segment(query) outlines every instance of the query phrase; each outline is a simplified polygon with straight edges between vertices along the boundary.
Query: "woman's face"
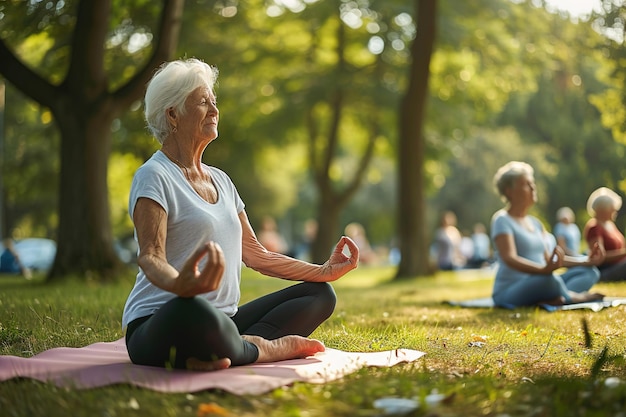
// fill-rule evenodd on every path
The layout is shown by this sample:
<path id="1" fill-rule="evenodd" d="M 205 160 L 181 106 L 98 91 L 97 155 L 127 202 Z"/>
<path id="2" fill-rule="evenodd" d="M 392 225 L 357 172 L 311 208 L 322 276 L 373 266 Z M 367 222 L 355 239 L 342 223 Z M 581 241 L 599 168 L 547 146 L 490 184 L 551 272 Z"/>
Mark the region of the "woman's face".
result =
<path id="1" fill-rule="evenodd" d="M 207 87 L 199 87 L 188 96 L 185 102 L 185 114 L 179 116 L 177 129 L 181 134 L 191 138 L 196 138 L 203 142 L 209 143 L 218 137 L 218 130 L 219 112 L 214 93 Z"/>
<path id="2" fill-rule="evenodd" d="M 605 221 L 614 220 L 617 214 L 617 212 L 612 205 L 608 204 L 603 204 L 605 205 L 601 205 L 595 209 L 595 216 L 597 220 L 601 221 Z"/>
<path id="3" fill-rule="evenodd" d="M 508 190 L 507 197 L 511 205 L 514 205 L 522 207 L 529 207 L 536 203 L 537 199 L 536 187 L 533 175 L 524 174 L 517 178 L 513 184 Z"/>

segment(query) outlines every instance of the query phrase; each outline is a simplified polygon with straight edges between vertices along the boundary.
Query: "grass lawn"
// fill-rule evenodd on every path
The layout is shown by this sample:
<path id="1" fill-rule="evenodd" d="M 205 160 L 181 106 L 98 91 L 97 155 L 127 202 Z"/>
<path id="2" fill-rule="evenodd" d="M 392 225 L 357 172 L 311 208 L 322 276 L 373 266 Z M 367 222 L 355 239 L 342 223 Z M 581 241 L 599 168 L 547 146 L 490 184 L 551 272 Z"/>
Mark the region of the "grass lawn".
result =
<path id="1" fill-rule="evenodd" d="M 463 309 L 442 304 L 445 299 L 464 299 L 489 296 L 493 278 L 479 272 L 450 273 L 398 282 L 391 281 L 394 269 L 359 268 L 334 284 L 339 299 L 335 314 L 312 335 L 330 347 L 350 351 L 372 351 L 407 348 L 425 351 L 427 356 L 414 363 L 381 369 L 373 368 L 364 369 L 333 383 L 318 385 L 299 383 L 263 395 L 241 397 L 218 391 L 209 391 L 190 394 L 164 394 L 127 386 L 117 386 L 88 390 L 67 390 L 29 380 L 13 380 L 0 383 L 0 415 L 5 416 L 268 416 L 379 416 L 385 414 L 373 406 L 374 400 L 387 396 L 422 400 L 422 406 L 406 415 L 415 416 L 626 416 L 626 379 L 624 325 L 626 320 L 626 307 L 609 308 L 596 313 L 587 311 L 549 312 L 532 308 L 511 311 L 496 309 Z M 29 282 L 16 277 L 0 276 L 0 354 L 28 357 L 50 348 L 62 346 L 79 347 L 101 341 L 112 341 L 122 337 L 120 319 L 123 305 L 134 279 L 132 271 L 126 282 L 107 285 L 69 283 L 43 286 L 40 276 Z M 243 302 L 286 285 L 285 281 L 266 278 L 246 270 L 242 288 Z M 597 285 L 596 289 L 610 296 L 626 296 L 626 283 Z M 432 393 L 445 394 L 445 400 L 437 405 L 427 405 L 423 398 Z M 206 414 L 202 405 L 216 403 L 225 411 L 221 414 Z"/>

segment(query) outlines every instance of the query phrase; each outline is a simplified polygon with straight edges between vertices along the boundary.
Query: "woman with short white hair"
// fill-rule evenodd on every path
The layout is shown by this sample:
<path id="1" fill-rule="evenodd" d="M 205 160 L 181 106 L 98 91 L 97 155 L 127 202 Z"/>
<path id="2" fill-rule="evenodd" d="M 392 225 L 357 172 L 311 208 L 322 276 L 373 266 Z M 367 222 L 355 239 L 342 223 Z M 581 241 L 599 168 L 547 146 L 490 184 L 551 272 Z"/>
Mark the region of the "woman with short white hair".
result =
<path id="1" fill-rule="evenodd" d="M 584 231 L 584 235 L 588 245 L 599 245 L 605 250 L 606 254 L 604 262 L 597 267 L 600 269 L 600 281 L 621 281 L 626 280 L 626 239 L 614 222 L 618 212 L 622 205 L 622 199 L 617 193 L 606 187 L 600 187 L 590 194 L 587 204 L 587 210 L 592 217 L 585 226 Z"/>
<path id="2" fill-rule="evenodd" d="M 126 330 L 126 343 L 132 363 L 153 366 L 210 370 L 257 362 L 268 362 L 305 357 L 324 350 L 324 344 L 308 337 L 335 309 L 336 296 L 330 284 L 358 266 L 359 250 L 351 239 L 342 236 L 329 258 L 323 265 L 307 263 L 267 249 L 259 242 L 247 216 L 244 203 L 229 176 L 220 169 L 204 164 L 202 158 L 205 150 L 218 136 L 219 113 L 214 88 L 218 70 L 194 58 L 164 63 L 148 84 L 145 99 L 145 116 L 149 128 L 162 147 L 135 172 L 129 198 L 129 213 L 133 221 L 138 248 L 138 275 L 124 307 L 122 325 Z M 239 306 L 242 263 L 265 275 L 300 282 Z"/>
<path id="3" fill-rule="evenodd" d="M 494 185 L 507 206 L 492 216 L 491 235 L 499 262 L 499 266 L 494 283 L 492 297 L 496 305 L 508 308 L 541 304 L 560 305 L 603 299 L 603 294 L 591 293 L 587 291 L 599 280 L 599 271 L 595 266 L 603 261 L 604 255 L 597 245 L 591 251 L 589 257 L 570 257 L 557 245 L 554 236 L 548 233 L 539 219 L 528 213 L 537 200 L 537 196 L 533 168 L 525 162 L 512 161 L 501 167 L 494 176 Z M 564 267 L 569 268 L 562 274 L 556 274 L 556 270 Z"/>

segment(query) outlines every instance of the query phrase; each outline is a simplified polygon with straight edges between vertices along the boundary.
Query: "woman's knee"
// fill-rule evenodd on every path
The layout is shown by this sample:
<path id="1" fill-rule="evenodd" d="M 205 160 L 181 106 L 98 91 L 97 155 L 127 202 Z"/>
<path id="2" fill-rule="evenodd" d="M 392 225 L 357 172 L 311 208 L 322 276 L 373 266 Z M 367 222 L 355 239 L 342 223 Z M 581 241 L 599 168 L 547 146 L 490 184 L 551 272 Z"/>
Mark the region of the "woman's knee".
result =
<path id="1" fill-rule="evenodd" d="M 324 282 L 319 283 L 305 283 L 311 286 L 311 289 L 314 293 L 316 307 L 320 313 L 320 314 L 325 315 L 328 317 L 333 313 L 336 306 L 337 299 L 335 291 L 331 284 Z"/>
<path id="2" fill-rule="evenodd" d="M 561 296 L 561 287 L 556 279 L 544 276 L 541 276 L 541 282 L 533 277 L 526 280 L 525 285 L 518 285 L 510 287 L 507 290 L 493 296 L 495 304 L 501 306 L 523 306 L 534 305 Z"/>
<path id="3" fill-rule="evenodd" d="M 155 315 L 161 317 L 165 316 L 166 318 L 159 321 L 167 323 L 175 329 L 182 330 L 190 326 L 198 326 L 205 328 L 214 329 L 221 326 L 223 319 L 223 313 L 215 308 L 209 301 L 198 296 L 189 298 L 177 297 L 169 301 L 160 308 Z"/>

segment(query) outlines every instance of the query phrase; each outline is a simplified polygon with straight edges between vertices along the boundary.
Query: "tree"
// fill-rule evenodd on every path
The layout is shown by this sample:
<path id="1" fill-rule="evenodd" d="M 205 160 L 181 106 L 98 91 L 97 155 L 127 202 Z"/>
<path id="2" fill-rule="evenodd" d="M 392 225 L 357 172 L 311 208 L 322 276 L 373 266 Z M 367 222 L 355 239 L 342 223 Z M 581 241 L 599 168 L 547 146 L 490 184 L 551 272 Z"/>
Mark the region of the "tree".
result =
<path id="1" fill-rule="evenodd" d="M 371 34 L 365 29 L 373 14 L 363 3 L 337 1 L 313 2 L 299 10 L 296 3 L 281 6 L 274 4 L 271 9 L 263 1 L 249 1 L 228 18 L 217 18 L 213 30 L 219 33 L 219 40 L 215 37 L 208 39 L 202 31 L 183 32 L 180 44 L 190 46 L 184 52 L 193 54 L 210 49 L 210 58 L 220 69 L 220 109 L 224 116 L 220 122 L 220 136 L 227 139 L 204 154 L 207 162 L 227 167 L 247 205 L 252 222 L 260 218 L 259 211 L 270 208 L 270 202 L 282 199 L 292 190 L 282 185 L 284 193 L 277 195 L 268 188 L 268 182 L 278 171 L 263 165 L 263 158 L 273 147 L 281 155 L 282 183 L 297 184 L 300 179 L 315 188 L 314 214 L 318 224 L 317 237 L 313 246 L 312 261 L 324 262 L 341 234 L 341 212 L 359 189 L 366 176 L 377 143 L 382 140 L 381 127 L 383 114 L 393 114 L 394 108 L 386 105 L 390 92 L 381 87 L 383 78 L 379 71 L 392 66 L 366 48 Z M 301 170 L 296 178 L 286 168 L 295 148 L 301 152 Z M 352 16 L 364 16 L 358 24 L 348 19 Z M 185 19 L 197 19 L 198 14 L 186 13 Z M 187 25 L 200 28 L 204 23 L 197 21 Z"/>
<path id="2" fill-rule="evenodd" d="M 428 85 L 431 57 L 433 52 L 436 35 L 437 0 L 415 0 L 417 20 L 417 33 L 411 47 L 412 63 L 410 69 L 408 86 L 401 104 L 398 153 L 398 237 L 401 259 L 396 274 L 396 279 L 400 279 L 429 274 L 428 249 L 425 227 L 424 172 L 425 146 L 423 129 L 428 95 Z"/>
<path id="3" fill-rule="evenodd" d="M 111 34 L 109 23 L 112 13 L 112 0 L 82 0 L 75 6 L 69 2 L 57 2 L 55 10 L 67 20 L 75 21 L 69 44 L 70 52 L 65 56 L 57 50 L 48 52 L 66 60 L 63 65 L 66 69 L 62 79 L 44 78 L 38 70 L 28 67 L 4 39 L 0 39 L 0 73 L 14 86 L 39 104 L 50 109 L 61 135 L 61 159 L 59 193 L 59 220 L 56 258 L 48 278 L 53 280 L 72 275 L 102 279 L 113 277 L 120 264 L 114 251 L 110 220 L 107 184 L 107 166 L 111 145 L 111 122 L 133 103 L 141 97 L 146 83 L 157 66 L 170 57 L 177 43 L 184 0 L 164 0 L 160 20 L 153 38 L 151 55 L 133 75 L 117 85 L 112 85 L 112 76 L 106 72 L 106 53 Z M 52 4 L 20 2 L 21 13 L 32 20 L 33 27 L 46 27 L 43 23 L 51 18 L 46 8 Z"/>
<path id="4" fill-rule="evenodd" d="M 346 27 L 342 21 L 338 19 L 336 36 L 336 72 L 339 82 L 334 83 L 334 89 L 331 93 L 328 102 L 330 121 L 325 133 L 319 132 L 322 116 L 316 113 L 314 106 L 307 111 L 306 124 L 308 134 L 309 166 L 318 191 L 318 197 L 317 222 L 318 226 L 316 238 L 312 246 L 311 256 L 314 262 L 324 262 L 328 257 L 336 238 L 341 210 L 344 208 L 359 188 L 362 180 L 374 153 L 374 146 L 380 130 L 378 120 L 372 111 L 365 149 L 361 156 L 357 167 L 342 188 L 332 182 L 331 168 L 338 151 L 342 120 L 349 102 L 346 98 L 348 94 L 343 80 L 347 81 L 349 74 L 345 57 L 346 41 Z M 320 144 L 320 137 L 324 137 L 323 144 Z"/>

